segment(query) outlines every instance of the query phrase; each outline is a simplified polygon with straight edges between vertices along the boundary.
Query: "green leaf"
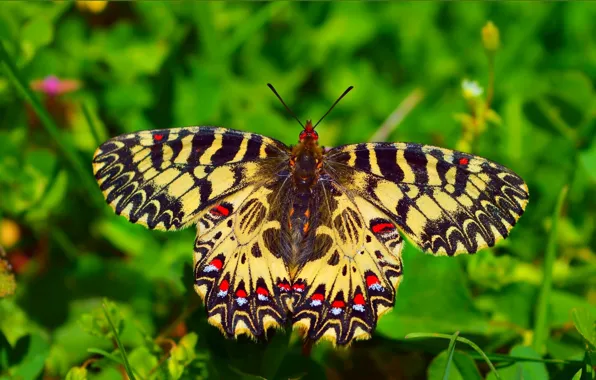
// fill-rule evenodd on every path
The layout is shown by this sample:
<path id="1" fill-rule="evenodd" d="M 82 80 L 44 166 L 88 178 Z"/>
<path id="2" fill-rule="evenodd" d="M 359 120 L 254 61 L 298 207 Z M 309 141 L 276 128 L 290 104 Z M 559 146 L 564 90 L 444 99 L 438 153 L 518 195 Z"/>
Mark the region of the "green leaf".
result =
<path id="1" fill-rule="evenodd" d="M 100 219 L 98 223 L 94 226 L 96 231 L 121 251 L 132 256 L 141 256 L 145 259 L 154 255 L 160 248 L 155 236 L 156 235 L 139 225 L 132 224 L 122 217 L 117 217 L 110 215 L 109 217 Z"/>
<path id="2" fill-rule="evenodd" d="M 31 380 L 36 379 L 42 372 L 44 367 L 44 363 L 49 354 L 50 344 L 38 334 L 32 334 L 18 340 L 16 350 L 20 345 L 26 352 L 18 364 L 12 367 L 10 371 L 12 378 L 16 379 Z"/>
<path id="3" fill-rule="evenodd" d="M 596 181 L 596 143 L 592 143 L 589 149 L 580 152 L 579 157 L 580 162 L 585 168 L 587 173 L 590 177 L 592 181 Z"/>
<path id="4" fill-rule="evenodd" d="M 87 380 L 87 369 L 83 367 L 74 367 L 70 369 L 66 375 L 65 379 L 68 380 Z"/>
<path id="5" fill-rule="evenodd" d="M 482 378 L 477 368 L 473 359 L 467 354 L 458 350 L 452 352 L 453 356 L 450 359 L 449 350 L 443 351 L 433 359 L 428 368 L 428 379 L 431 380 L 477 380 L 481 380 Z M 449 373 L 445 373 L 445 370 L 450 361 L 452 362 Z"/>
<path id="6" fill-rule="evenodd" d="M 104 309 L 98 308 L 94 309 L 91 313 L 83 314 L 80 319 L 80 325 L 82 329 L 92 335 L 105 338 L 111 340 L 115 338 L 115 334 L 121 334 L 124 328 L 124 321 L 115 303 L 106 300 L 104 303 Z M 111 326 L 111 322 L 115 327 L 115 333 Z M 109 314 L 111 321 L 107 319 Z"/>
<path id="7" fill-rule="evenodd" d="M 140 378 L 144 379 L 148 378 L 149 374 L 158 364 L 158 358 L 151 353 L 147 347 L 142 346 L 136 348 L 129 353 L 128 357 L 131 365 L 135 370 L 135 374 L 137 374 Z"/>
<path id="8" fill-rule="evenodd" d="M 437 257 L 422 254 L 408 244 L 403 253 L 404 265 L 408 272 L 399 288 L 394 310 L 380 318 L 376 332 L 392 339 L 403 339 L 406 334 L 413 332 L 448 332 L 459 331 L 463 333 L 476 333 L 483 334 L 489 332 L 489 325 L 488 320 L 475 306 L 460 266 L 456 259 Z"/>
<path id="9" fill-rule="evenodd" d="M 33 56 L 36 50 L 50 43 L 53 39 L 54 29 L 51 20 L 47 19 L 45 15 L 41 14 L 28 22 L 23 27 L 21 31 L 21 42 L 23 49 L 29 57 Z"/>
<path id="10" fill-rule="evenodd" d="M 500 375 L 502 380 L 546 380 L 550 378 L 545 364 L 538 362 L 518 361 L 508 367 L 497 369 Z M 517 345 L 519 346 L 514 346 L 510 352 L 510 355 L 520 357 L 541 359 L 541 356 L 534 350 L 530 347 Z M 486 379 L 487 380 L 494 380 L 495 376 L 490 372 Z"/>
<path id="11" fill-rule="evenodd" d="M 578 332 L 581 334 L 585 341 L 589 346 L 591 351 L 592 350 L 596 349 L 596 320 L 592 314 L 586 309 L 576 308 L 571 311 L 573 322 Z"/>
<path id="12" fill-rule="evenodd" d="M 171 349 L 170 354 L 170 358 L 168 359 L 167 366 L 170 377 L 174 379 L 179 379 L 183 374 L 186 366 L 190 364 L 196 357 L 195 347 L 199 338 L 196 333 L 189 333 L 182 338 L 176 346 Z"/>

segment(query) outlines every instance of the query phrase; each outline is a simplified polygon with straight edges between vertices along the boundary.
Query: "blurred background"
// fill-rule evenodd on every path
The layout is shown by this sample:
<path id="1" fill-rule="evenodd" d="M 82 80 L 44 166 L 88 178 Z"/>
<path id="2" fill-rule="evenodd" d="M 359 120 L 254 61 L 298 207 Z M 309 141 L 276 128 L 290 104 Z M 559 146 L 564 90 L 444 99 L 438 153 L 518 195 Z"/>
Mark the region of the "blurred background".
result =
<path id="1" fill-rule="evenodd" d="M 450 379 L 498 378 L 481 357 L 460 341 L 449 360 L 448 338 L 405 339 L 409 333 L 460 333 L 487 353 L 503 379 L 568 379 L 580 373 L 593 377 L 596 304 L 596 93 L 596 4 L 587 2 L 516 3 L 286 3 L 48 1 L 44 2 L 3 2 L 0 12 L 0 266 L 0 378 L 37 379 L 114 379 L 125 378 L 129 366 L 137 378 L 346 378 L 369 377 L 399 379 L 442 378 L 447 361 L 451 360 Z M 399 290 L 394 311 L 381 318 L 374 338 L 341 351 L 320 343 L 306 356 L 296 335 L 273 333 L 268 342 L 225 341 L 217 329 L 206 325 L 205 312 L 192 289 L 192 229 L 169 233 L 151 232 L 117 217 L 106 205 L 91 173 L 91 158 L 97 146 L 112 136 L 139 130 L 196 125 L 213 125 L 260 133 L 293 145 L 301 129 L 266 86 L 270 81 L 301 120 L 318 119 L 350 84 L 355 88 L 317 128 L 323 146 L 370 141 L 410 141 L 466 151 L 494 160 L 514 170 L 528 183 L 531 196 L 527 210 L 507 241 L 474 255 L 443 259 L 424 254 L 409 244 L 404 251 L 405 278 Z M 122 359 L 119 345 L 126 349 L 128 366 Z M 536 358 L 532 363 L 517 357 Z"/>

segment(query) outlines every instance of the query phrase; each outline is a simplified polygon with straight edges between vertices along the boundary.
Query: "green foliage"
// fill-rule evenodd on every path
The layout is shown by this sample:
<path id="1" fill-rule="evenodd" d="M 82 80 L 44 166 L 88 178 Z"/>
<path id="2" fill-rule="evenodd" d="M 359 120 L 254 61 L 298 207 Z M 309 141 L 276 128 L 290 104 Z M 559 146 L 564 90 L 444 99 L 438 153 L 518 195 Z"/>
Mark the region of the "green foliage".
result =
<path id="1" fill-rule="evenodd" d="M 459 351 L 454 351 L 452 356 L 448 357 L 447 351 L 442 351 L 431 362 L 428 369 L 428 379 L 431 380 L 478 380 L 482 379 L 474 361 L 470 356 L 463 352 Z M 451 368 L 449 372 L 445 371 L 444 370 L 448 364 Z"/>
<path id="2" fill-rule="evenodd" d="M 5 2 L 0 9 L 0 246 L 8 253 L 0 262 L 0 318 L 0 379 L 23 378 L 111 379 L 126 376 L 137 379 L 378 377 L 418 378 L 593 379 L 596 360 L 596 98 L 596 36 L 594 29 L 596 6 L 588 2 L 548 3 L 341 3 L 111 2 L 97 14 L 77 1 Z M 318 118 L 349 84 L 356 87 L 317 128 L 323 146 L 369 141 L 375 135 L 391 141 L 411 141 L 465 150 L 502 163 L 519 173 L 528 183 L 531 197 L 527 210 L 507 240 L 474 256 L 447 258 L 424 255 L 408 243 L 403 253 L 405 273 L 393 310 L 381 319 L 373 339 L 338 352 L 325 343 L 314 346 L 305 357 L 301 341 L 289 331 L 270 332 L 267 341 L 227 340 L 209 324 L 192 287 L 192 229 L 175 233 L 151 232 L 114 215 L 104 202 L 92 176 L 90 161 L 96 146 L 113 135 L 145 129 L 193 125 L 217 125 L 264 134 L 291 144 L 300 130 L 265 85 L 271 81 L 300 119 Z M 56 95 L 32 90 L 30 82 L 50 76 L 78 82 L 81 88 Z M 98 10 L 101 1 L 87 4 Z M 417 336 L 443 339 L 404 339 Z"/>
<path id="3" fill-rule="evenodd" d="M 531 379 L 548 379 L 549 377 L 546 367 L 544 363 L 520 361 L 498 370 L 500 374 L 500 378 L 504 380 Z M 517 356 L 527 358 L 531 358 L 540 359 L 540 355 L 530 347 L 518 346 L 514 346 L 509 353 L 513 356 Z M 497 377 L 491 373 L 487 376 L 487 380 L 493 380 Z"/>

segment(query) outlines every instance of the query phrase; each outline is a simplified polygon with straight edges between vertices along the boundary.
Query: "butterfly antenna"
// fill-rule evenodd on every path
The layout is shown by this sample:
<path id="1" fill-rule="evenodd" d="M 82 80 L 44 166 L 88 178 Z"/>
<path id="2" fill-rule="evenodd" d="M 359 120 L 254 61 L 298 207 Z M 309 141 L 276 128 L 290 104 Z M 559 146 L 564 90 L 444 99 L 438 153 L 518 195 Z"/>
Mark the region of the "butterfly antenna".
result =
<path id="1" fill-rule="evenodd" d="M 301 121 L 298 118 L 292 111 L 285 103 L 281 97 L 277 92 L 273 86 L 269 83 L 267 83 L 267 85 L 273 92 L 284 106 L 287 110 L 298 122 L 303 128 L 305 128 Z"/>
<path id="2" fill-rule="evenodd" d="M 321 118 L 315 125 L 313 128 L 314 129 L 331 111 L 342 98 L 346 95 L 354 88 L 353 86 L 349 86 L 344 92 L 335 102 L 325 114 Z"/>

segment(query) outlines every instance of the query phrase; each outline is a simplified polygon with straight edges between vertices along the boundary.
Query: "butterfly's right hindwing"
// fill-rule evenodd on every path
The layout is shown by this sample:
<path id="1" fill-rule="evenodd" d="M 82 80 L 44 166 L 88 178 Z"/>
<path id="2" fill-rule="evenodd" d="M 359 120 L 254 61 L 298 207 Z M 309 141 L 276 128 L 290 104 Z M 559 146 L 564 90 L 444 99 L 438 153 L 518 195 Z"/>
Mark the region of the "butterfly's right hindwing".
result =
<path id="1" fill-rule="evenodd" d="M 116 212 L 132 222 L 144 225 L 151 229 L 172 230 L 185 227 L 196 222 L 199 212 L 209 205 L 251 184 L 261 182 L 271 178 L 281 162 L 287 159 L 287 147 L 278 141 L 263 136 L 220 128 L 202 127 L 183 128 L 146 131 L 119 136 L 109 140 L 98 148 L 93 159 L 93 168 L 95 176 L 108 203 Z"/>

